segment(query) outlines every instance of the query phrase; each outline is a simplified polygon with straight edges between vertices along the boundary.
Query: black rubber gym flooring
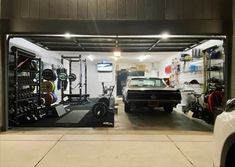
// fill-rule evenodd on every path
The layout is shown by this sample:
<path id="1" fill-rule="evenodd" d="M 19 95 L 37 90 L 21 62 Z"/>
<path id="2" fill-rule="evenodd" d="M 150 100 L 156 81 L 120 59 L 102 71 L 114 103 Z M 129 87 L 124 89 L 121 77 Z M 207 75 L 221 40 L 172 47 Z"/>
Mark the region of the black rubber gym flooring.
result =
<path id="1" fill-rule="evenodd" d="M 99 119 L 98 119 L 92 115 L 91 109 L 97 100 L 96 99 L 92 99 L 89 103 L 82 105 L 72 105 L 68 108 L 71 110 L 64 115 L 60 117 L 47 117 L 38 121 L 20 125 L 22 127 L 114 127 L 114 113 L 112 112 L 108 112 L 103 118 Z"/>
<path id="2" fill-rule="evenodd" d="M 114 113 L 108 112 L 105 117 L 101 119 L 98 119 L 94 117 L 91 111 L 89 111 L 82 117 L 75 118 L 79 121 L 77 122 L 73 121 L 75 120 L 74 116 L 82 116 L 78 114 L 72 114 L 71 113 L 75 112 L 79 112 L 79 110 L 78 110 L 74 110 L 66 114 L 60 118 L 46 118 L 38 121 L 31 124 L 25 124 L 20 126 L 23 127 L 114 127 Z M 68 121 L 61 121 L 67 116 L 66 120 Z M 70 114 L 71 114 L 71 116 L 69 116 Z"/>

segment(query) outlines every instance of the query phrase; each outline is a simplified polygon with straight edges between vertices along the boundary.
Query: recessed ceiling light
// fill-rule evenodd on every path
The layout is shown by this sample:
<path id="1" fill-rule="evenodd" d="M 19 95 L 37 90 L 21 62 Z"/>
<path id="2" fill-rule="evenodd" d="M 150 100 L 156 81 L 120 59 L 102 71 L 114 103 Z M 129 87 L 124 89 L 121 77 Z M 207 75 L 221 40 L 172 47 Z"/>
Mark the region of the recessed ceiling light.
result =
<path id="1" fill-rule="evenodd" d="M 169 38 L 169 34 L 168 33 L 164 33 L 161 35 L 162 39 L 168 39 Z"/>
<path id="2" fill-rule="evenodd" d="M 71 38 L 71 34 L 70 33 L 66 33 L 65 32 L 64 37 L 68 39 Z"/>

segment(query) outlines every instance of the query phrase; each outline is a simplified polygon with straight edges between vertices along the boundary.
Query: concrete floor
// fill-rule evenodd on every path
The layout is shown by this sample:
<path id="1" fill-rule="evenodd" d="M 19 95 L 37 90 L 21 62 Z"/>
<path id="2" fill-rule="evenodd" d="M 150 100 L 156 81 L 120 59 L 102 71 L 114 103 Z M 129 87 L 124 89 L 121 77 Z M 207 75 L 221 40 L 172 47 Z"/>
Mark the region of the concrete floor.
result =
<path id="1" fill-rule="evenodd" d="M 42 167 L 91 167 L 95 166 L 110 167 L 164 167 L 208 167 L 212 166 L 213 143 L 212 130 L 211 126 L 208 126 L 201 121 L 198 121 L 177 112 L 167 115 L 161 111 L 144 112 L 140 111 L 134 114 L 127 114 L 123 112 L 123 105 L 119 104 L 119 113 L 115 116 L 116 128 L 24 128 L 18 128 L 0 134 L 0 167 L 31 167 L 35 166 Z"/>
<path id="2" fill-rule="evenodd" d="M 128 114 L 124 112 L 124 106 L 122 101 L 118 101 L 118 113 L 115 117 L 115 128 L 118 129 L 139 129 L 154 130 L 187 131 L 209 132 L 213 132 L 213 126 L 206 123 L 202 120 L 192 118 L 189 114 L 187 115 L 176 109 L 170 114 L 165 113 L 162 108 L 157 108 L 153 110 L 150 110 L 146 108 L 141 108 L 135 109 L 131 112 L 133 113 L 128 113 Z"/>

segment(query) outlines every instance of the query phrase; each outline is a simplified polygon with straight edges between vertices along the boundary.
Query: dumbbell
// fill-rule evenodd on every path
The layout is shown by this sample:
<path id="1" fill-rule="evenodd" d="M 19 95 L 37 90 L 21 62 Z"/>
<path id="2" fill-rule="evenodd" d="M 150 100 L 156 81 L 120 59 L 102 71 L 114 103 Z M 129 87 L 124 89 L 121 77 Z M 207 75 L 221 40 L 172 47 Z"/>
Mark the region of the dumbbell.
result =
<path id="1" fill-rule="evenodd" d="M 16 110 L 16 114 L 20 114 L 20 109 L 18 107 Z"/>
<path id="2" fill-rule="evenodd" d="M 25 116 L 25 118 L 27 121 L 31 121 L 31 117 L 29 116 Z"/>
<path id="3" fill-rule="evenodd" d="M 9 113 L 10 114 L 14 114 L 15 113 L 15 109 L 14 108 L 10 108 Z"/>
<path id="4" fill-rule="evenodd" d="M 27 112 L 30 112 L 31 110 L 31 109 L 28 105 L 27 107 Z"/>
<path id="5" fill-rule="evenodd" d="M 25 93 L 21 93 L 19 97 L 22 99 L 28 98 L 26 96 L 28 95 Z"/>
<path id="6" fill-rule="evenodd" d="M 24 110 L 22 106 L 19 107 L 19 112 L 22 113 L 24 113 Z"/>
<path id="7" fill-rule="evenodd" d="M 14 93 L 10 93 L 9 97 L 10 99 L 14 99 L 15 98 L 15 94 Z"/>
<path id="8" fill-rule="evenodd" d="M 22 99 L 22 93 L 21 93 L 19 94 L 18 95 L 18 99 Z"/>
<path id="9" fill-rule="evenodd" d="M 38 119 L 33 113 L 32 115 L 32 119 L 35 121 L 39 120 Z"/>

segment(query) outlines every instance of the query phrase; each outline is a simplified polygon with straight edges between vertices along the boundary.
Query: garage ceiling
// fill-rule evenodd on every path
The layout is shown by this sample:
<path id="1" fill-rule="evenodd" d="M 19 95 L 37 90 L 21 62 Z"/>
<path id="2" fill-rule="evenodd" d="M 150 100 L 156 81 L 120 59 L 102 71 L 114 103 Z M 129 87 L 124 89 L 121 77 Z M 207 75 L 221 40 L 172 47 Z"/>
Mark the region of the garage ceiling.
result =
<path id="1" fill-rule="evenodd" d="M 177 52 L 186 51 L 203 43 L 210 39 L 205 37 L 200 37 L 194 36 L 185 38 L 185 36 L 179 37 L 173 37 L 166 39 L 161 38 L 161 36 L 84 36 L 79 36 L 65 37 L 61 36 L 50 36 L 52 37 L 44 36 L 38 36 L 24 37 L 29 41 L 39 46 L 48 50 L 55 51 L 72 51 L 95 52 L 108 52 L 113 51 L 118 48 L 121 52 Z"/>

